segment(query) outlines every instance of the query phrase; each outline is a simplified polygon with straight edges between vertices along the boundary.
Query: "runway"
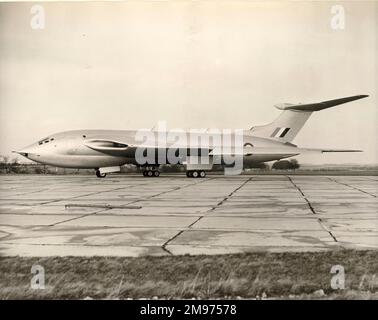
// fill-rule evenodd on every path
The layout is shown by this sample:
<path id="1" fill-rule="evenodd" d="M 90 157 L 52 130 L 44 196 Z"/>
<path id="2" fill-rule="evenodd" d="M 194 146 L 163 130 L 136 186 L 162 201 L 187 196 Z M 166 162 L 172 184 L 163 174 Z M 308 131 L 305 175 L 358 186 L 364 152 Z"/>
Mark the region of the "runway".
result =
<path id="1" fill-rule="evenodd" d="M 304 176 L 254 175 L 230 176 L 216 175 L 203 179 L 187 178 L 183 175 L 162 175 L 158 178 L 147 178 L 135 175 L 115 175 L 100 179 L 93 176 L 67 175 L 63 176 L 45 175 L 4 175 L 0 177 L 0 256 L 91 256 L 95 255 L 124 256 L 197 254 L 214 254 L 259 251 L 319 251 L 341 248 L 378 249 L 378 176 Z"/>

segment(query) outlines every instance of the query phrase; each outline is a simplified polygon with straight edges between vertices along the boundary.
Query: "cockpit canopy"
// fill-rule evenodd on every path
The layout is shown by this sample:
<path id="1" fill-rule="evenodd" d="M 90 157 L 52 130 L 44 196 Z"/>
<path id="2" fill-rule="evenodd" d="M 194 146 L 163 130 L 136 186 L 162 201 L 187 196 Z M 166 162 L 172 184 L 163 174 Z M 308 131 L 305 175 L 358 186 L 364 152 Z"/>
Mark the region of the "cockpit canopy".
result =
<path id="1" fill-rule="evenodd" d="M 47 143 L 54 140 L 54 138 L 52 137 L 48 137 L 43 139 L 37 142 L 39 143 L 37 144 L 41 145 L 45 143 Z"/>

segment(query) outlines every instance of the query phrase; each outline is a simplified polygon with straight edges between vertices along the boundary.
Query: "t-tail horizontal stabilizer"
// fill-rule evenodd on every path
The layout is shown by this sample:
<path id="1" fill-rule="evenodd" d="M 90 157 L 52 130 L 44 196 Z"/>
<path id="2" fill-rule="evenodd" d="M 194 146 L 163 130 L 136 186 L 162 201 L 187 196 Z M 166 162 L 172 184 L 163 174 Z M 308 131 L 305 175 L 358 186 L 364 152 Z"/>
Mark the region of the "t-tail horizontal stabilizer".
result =
<path id="1" fill-rule="evenodd" d="M 354 96 L 348 97 L 343 98 L 325 101 L 319 103 L 303 104 L 281 104 L 275 105 L 275 107 L 281 110 L 289 110 L 307 112 L 311 112 L 318 111 L 332 107 L 342 104 L 368 97 L 368 95 L 358 95 Z"/>
<path id="2" fill-rule="evenodd" d="M 314 103 L 306 104 L 288 104 L 288 103 L 276 105 L 277 108 L 283 111 L 275 121 L 267 125 L 251 127 L 251 135 L 259 137 L 266 138 L 282 142 L 291 142 L 302 128 L 312 113 L 313 112 L 318 111 L 367 97 L 369 95 L 357 95 L 354 96 Z"/>

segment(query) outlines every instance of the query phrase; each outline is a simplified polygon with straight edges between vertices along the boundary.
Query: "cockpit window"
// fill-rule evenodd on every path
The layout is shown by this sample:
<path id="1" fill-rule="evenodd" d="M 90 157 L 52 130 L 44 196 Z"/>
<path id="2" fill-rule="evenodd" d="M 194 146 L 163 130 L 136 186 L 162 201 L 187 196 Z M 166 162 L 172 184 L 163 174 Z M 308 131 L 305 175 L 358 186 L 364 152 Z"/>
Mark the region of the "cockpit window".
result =
<path id="1" fill-rule="evenodd" d="M 50 138 L 46 138 L 41 140 L 37 143 L 40 145 L 42 145 L 44 143 L 50 142 L 49 141 Z"/>

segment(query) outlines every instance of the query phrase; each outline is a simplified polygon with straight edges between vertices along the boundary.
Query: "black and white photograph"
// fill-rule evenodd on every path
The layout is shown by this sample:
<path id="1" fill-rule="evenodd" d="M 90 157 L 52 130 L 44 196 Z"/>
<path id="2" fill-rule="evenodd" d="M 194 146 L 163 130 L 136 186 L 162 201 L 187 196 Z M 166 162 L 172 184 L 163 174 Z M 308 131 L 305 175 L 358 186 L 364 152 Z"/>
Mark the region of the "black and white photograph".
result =
<path id="1" fill-rule="evenodd" d="M 352 1 L 147 0 L 143 1 L 84 1 L 0 2 L 0 300 L 129 300 L 136 319 L 165 319 L 195 316 L 240 319 L 242 302 L 256 300 L 378 300 L 378 1 Z"/>

